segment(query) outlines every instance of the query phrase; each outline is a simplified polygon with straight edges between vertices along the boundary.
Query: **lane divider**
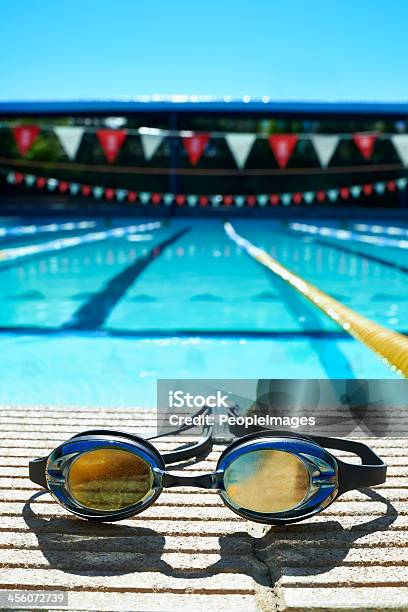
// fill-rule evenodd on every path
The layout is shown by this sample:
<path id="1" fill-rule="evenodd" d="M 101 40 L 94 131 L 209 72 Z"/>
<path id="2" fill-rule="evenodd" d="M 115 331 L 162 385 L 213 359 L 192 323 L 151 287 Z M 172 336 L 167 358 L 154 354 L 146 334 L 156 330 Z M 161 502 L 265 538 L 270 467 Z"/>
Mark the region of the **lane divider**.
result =
<path id="1" fill-rule="evenodd" d="M 342 241 L 349 241 L 351 240 L 375 245 L 376 246 L 389 246 L 402 249 L 408 249 L 408 240 L 404 239 L 398 239 L 369 234 L 361 234 L 353 232 L 349 230 L 321 226 L 305 223 L 294 222 L 289 224 L 289 228 L 297 232 L 306 233 L 314 235 L 320 235 L 324 237 L 332 237 Z"/>
<path id="2" fill-rule="evenodd" d="M 316 244 L 321 245 L 332 250 L 336 250 L 343 253 L 347 253 L 355 257 L 371 261 L 390 268 L 395 269 L 404 274 L 408 274 L 408 267 L 394 260 L 386 259 L 368 251 L 359 249 L 358 246 L 352 245 L 348 242 L 346 244 L 335 241 L 315 235 L 308 238 Z M 298 239 L 298 233 L 292 229 L 279 227 L 280 228 L 274 228 L 274 232 L 287 235 L 294 239 Z"/>
<path id="3" fill-rule="evenodd" d="M 75 222 L 52 223 L 41 225 L 32 224 L 28 225 L 5 227 L 0 227 L 0 237 L 32 235 L 38 233 L 44 233 L 62 231 L 69 231 L 87 229 L 93 228 L 97 225 L 95 221 L 85 221 Z"/>
<path id="4" fill-rule="evenodd" d="M 374 234 L 387 234 L 391 236 L 408 236 L 408 229 L 397 226 L 384 226 L 377 224 L 358 223 L 353 226 L 356 231 L 361 232 L 370 232 Z"/>
<path id="5" fill-rule="evenodd" d="M 0 250 L 0 261 L 8 261 L 32 255 L 56 251 L 88 243 L 93 243 L 110 238 L 127 236 L 160 228 L 162 222 L 152 222 L 135 225 L 113 228 L 113 229 L 87 233 L 83 235 L 57 239 L 37 244 L 28 245 L 17 247 L 13 247 Z"/>
<path id="6" fill-rule="evenodd" d="M 372 350 L 395 372 L 408 379 L 408 337 L 388 329 L 375 323 L 369 319 L 359 314 L 328 295 L 312 284 L 306 281 L 286 268 L 262 249 L 256 246 L 236 232 L 231 223 L 225 222 L 224 228 L 229 238 L 246 251 L 248 255 L 273 272 L 305 297 L 344 330 Z"/>

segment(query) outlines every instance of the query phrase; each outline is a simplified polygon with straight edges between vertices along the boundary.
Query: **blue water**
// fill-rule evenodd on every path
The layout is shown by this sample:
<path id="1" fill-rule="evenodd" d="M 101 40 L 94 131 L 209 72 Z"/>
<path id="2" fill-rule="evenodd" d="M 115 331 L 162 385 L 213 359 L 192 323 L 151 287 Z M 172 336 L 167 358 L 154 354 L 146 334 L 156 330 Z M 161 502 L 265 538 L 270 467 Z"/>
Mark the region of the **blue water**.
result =
<path id="1" fill-rule="evenodd" d="M 142 232 L 133 227 L 146 221 L 116 219 L 113 226 L 93 219 L 93 227 L 86 228 L 56 227 L 44 231 L 44 222 L 32 223 L 31 233 L 11 231 L 0 237 L 0 403 L 126 406 L 155 405 L 156 378 L 295 378 L 385 378 L 395 376 L 379 359 L 357 341 L 338 333 L 338 326 L 277 277 L 250 258 L 227 237 L 221 221 L 180 219 Z M 277 221 L 238 220 L 232 223 L 239 233 L 267 251 L 282 264 L 363 315 L 383 325 L 401 331 L 408 330 L 407 293 L 406 250 L 296 232 Z M 0 224 L 9 230 L 25 224 L 19 220 Z M 67 238 L 78 239 L 73 247 Z"/>

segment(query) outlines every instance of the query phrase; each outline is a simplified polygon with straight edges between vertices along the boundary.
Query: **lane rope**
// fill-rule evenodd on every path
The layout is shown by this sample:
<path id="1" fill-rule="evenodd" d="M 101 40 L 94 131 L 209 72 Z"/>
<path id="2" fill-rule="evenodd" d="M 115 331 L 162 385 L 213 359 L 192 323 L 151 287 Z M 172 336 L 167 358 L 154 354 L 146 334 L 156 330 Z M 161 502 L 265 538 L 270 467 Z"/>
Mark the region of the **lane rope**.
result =
<path id="1" fill-rule="evenodd" d="M 237 233 L 231 223 L 225 222 L 224 228 L 229 238 L 246 251 L 248 255 L 263 265 L 289 284 L 329 317 L 340 327 L 379 356 L 385 364 L 389 366 L 392 371 L 408 379 L 408 337 L 378 324 L 352 310 L 286 268 L 262 249 L 256 246 L 248 240 Z"/>
<path id="2" fill-rule="evenodd" d="M 107 230 L 102 230 L 94 232 L 90 232 L 83 235 L 60 238 L 48 241 L 20 246 L 0 249 L 0 262 L 18 259 L 26 256 L 52 252 L 88 243 L 93 243 L 111 238 L 120 238 L 126 236 L 135 239 L 138 234 L 151 230 L 158 229 L 162 226 L 161 222 L 151 222 L 138 225 L 122 226 Z"/>

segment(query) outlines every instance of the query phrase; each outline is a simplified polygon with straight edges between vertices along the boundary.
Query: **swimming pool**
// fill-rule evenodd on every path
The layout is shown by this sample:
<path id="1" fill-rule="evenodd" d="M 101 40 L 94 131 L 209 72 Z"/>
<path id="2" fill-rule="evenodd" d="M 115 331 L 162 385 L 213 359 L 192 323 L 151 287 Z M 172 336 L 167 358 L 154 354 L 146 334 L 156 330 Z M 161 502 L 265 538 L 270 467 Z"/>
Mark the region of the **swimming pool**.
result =
<path id="1" fill-rule="evenodd" d="M 126 406 L 155 405 L 156 378 L 387 378 L 395 376 L 370 350 L 340 331 L 336 325 L 287 284 L 253 260 L 227 237 L 221 220 L 176 219 L 164 222 L 129 219 L 78 219 L 27 221 L 3 219 L 0 225 L 0 348 L 2 357 L 0 365 L 1 403 Z M 347 237 L 338 223 L 297 223 L 268 220 L 236 220 L 232 223 L 239 233 L 267 251 L 282 264 L 363 315 L 383 325 L 403 332 L 408 330 L 406 248 L 373 240 L 377 237 L 395 238 L 386 223 L 374 228 L 360 220 Z M 327 227 L 340 232 L 319 231 Z"/>

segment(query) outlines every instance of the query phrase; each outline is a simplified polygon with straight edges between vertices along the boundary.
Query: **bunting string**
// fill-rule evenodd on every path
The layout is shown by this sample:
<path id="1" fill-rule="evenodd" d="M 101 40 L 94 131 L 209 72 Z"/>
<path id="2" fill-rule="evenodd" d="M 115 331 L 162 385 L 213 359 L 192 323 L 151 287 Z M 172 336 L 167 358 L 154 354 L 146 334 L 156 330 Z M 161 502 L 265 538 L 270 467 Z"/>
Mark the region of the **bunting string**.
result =
<path id="1" fill-rule="evenodd" d="M 375 194 L 379 196 L 389 193 L 406 190 L 408 182 L 406 177 L 357 185 L 347 186 L 325 190 L 314 190 L 281 193 L 236 195 L 228 194 L 179 194 L 143 191 L 139 192 L 122 188 L 105 187 L 98 185 L 92 185 L 12 171 L 1 168 L 0 172 L 8 184 L 74 196 L 80 196 L 97 200 L 115 201 L 125 203 L 138 204 L 142 206 L 150 205 L 167 207 L 172 205 L 194 207 L 198 206 L 215 208 L 234 206 L 238 208 L 247 207 L 251 208 L 256 207 L 302 205 L 310 206 L 314 203 L 335 203 L 339 200 L 357 199 L 364 196 L 369 197 Z"/>
<path id="2" fill-rule="evenodd" d="M 10 122 L 0 122 L 0 128 L 11 130 L 20 156 L 24 157 L 32 147 L 41 132 L 53 132 L 58 139 L 64 152 L 71 161 L 76 158 L 84 133 L 90 133 L 96 136 L 108 162 L 113 164 L 126 140 L 130 136 L 137 136 L 140 140 L 144 156 L 147 161 L 151 160 L 157 153 L 166 138 L 179 138 L 192 167 L 196 166 L 202 158 L 211 139 L 224 139 L 237 167 L 241 169 L 245 167 L 256 140 L 266 140 L 280 169 L 286 168 L 300 141 L 309 141 L 314 149 L 321 167 L 328 167 L 341 141 L 351 141 L 365 162 L 370 162 L 373 156 L 377 140 L 389 140 L 393 146 L 404 167 L 408 167 L 408 134 L 395 134 L 371 132 L 358 133 L 324 134 L 293 133 L 279 134 L 224 132 L 199 132 L 150 128 L 145 127 L 122 129 L 70 126 L 57 126 L 48 124 L 34 125 L 16 125 Z"/>

